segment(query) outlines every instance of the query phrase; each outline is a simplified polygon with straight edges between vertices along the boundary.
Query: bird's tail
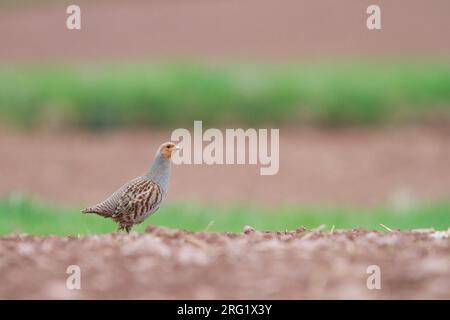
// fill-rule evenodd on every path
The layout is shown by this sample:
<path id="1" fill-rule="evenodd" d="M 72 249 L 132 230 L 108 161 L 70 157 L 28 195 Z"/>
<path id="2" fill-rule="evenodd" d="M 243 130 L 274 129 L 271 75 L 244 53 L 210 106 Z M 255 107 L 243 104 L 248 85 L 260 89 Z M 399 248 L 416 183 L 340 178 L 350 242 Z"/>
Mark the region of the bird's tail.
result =
<path id="1" fill-rule="evenodd" d="M 82 213 L 86 214 L 93 213 L 99 215 L 103 217 L 109 217 L 112 215 L 107 211 L 100 205 L 96 205 L 96 206 L 89 207 L 81 211 Z"/>
<path id="2" fill-rule="evenodd" d="M 96 212 L 94 207 L 89 207 L 84 209 L 80 212 L 87 214 L 85 213 L 98 213 Z"/>
<path id="3" fill-rule="evenodd" d="M 104 213 L 98 206 L 92 206 L 94 207 L 89 207 L 81 211 L 81 212 L 86 214 L 87 213 L 93 213 L 101 215 L 105 214 Z"/>

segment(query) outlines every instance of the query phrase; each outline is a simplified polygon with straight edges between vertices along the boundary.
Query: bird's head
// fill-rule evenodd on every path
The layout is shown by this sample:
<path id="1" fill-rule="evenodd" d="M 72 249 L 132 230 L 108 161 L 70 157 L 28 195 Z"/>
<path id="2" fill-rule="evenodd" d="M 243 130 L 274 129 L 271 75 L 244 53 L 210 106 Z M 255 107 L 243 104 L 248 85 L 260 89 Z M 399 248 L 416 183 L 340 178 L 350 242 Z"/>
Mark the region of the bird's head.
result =
<path id="1" fill-rule="evenodd" d="M 160 153 L 164 158 L 169 159 L 171 158 L 173 152 L 180 149 L 180 147 L 174 143 L 170 142 L 165 142 L 159 147 L 158 151 L 159 155 Z"/>

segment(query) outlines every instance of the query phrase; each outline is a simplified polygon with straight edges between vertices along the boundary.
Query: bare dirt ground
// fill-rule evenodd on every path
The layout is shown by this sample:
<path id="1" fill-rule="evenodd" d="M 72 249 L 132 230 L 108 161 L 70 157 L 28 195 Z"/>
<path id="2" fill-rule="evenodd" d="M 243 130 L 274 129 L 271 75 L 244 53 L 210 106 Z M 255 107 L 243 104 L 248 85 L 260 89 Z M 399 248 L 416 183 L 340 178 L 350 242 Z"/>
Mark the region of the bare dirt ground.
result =
<path id="1" fill-rule="evenodd" d="M 0 12 L 0 61 L 32 61 L 37 62 L 114 60 L 127 61 L 154 59 L 170 60 L 175 58 L 214 59 L 219 58 L 268 59 L 330 58 L 362 56 L 367 57 L 420 57 L 439 56 L 446 59 L 450 51 L 450 43 L 445 36 L 450 33 L 450 21 L 448 17 L 450 2 L 446 0 L 435 0 L 431 3 L 423 0 L 380 0 L 376 2 L 382 9 L 382 30 L 373 32 L 366 29 L 366 8 L 374 2 L 367 0 L 347 0 L 344 5 L 340 1 L 328 0 L 313 1 L 303 0 L 231 0 L 226 1 L 184 0 L 166 1 L 162 0 L 96 1 L 81 0 L 76 2 L 81 7 L 82 23 L 80 32 L 66 30 L 66 8 L 72 1 L 21 2 L 2 6 Z"/>
<path id="2" fill-rule="evenodd" d="M 224 205 L 238 202 L 274 205 L 282 203 L 331 204 L 356 204 L 369 205 L 383 203 L 402 204 L 403 202 L 445 200 L 450 199 L 450 129 L 420 126 L 395 128 L 331 130 L 280 128 L 280 172 L 273 176 L 261 176 L 257 165 L 174 165 L 169 193 L 169 201 L 197 201 Z M 170 139 L 170 131 L 115 132 L 111 133 L 70 133 L 18 132 L 2 130 L 0 136 L 0 196 L 6 196 L 12 192 L 27 192 L 38 198 L 53 202 L 77 205 L 86 205 L 98 202 L 126 181 L 144 172 L 150 163 L 159 144 Z"/>
<path id="3" fill-rule="evenodd" d="M 33 299 L 92 299 L 96 298 L 113 299 L 123 298 L 150 299 L 283 299 L 347 298 L 360 299 L 450 299 L 450 245 L 449 232 L 397 232 L 383 233 L 360 230 L 342 231 L 335 230 L 332 234 L 319 231 L 305 231 L 302 227 L 293 232 L 267 232 L 249 231 L 239 234 L 193 233 L 178 230 L 150 227 L 144 235 L 138 233 L 82 237 L 36 237 L 24 235 L 11 235 L 0 238 L 0 299 L 28 298 Z M 81 271 L 81 290 L 70 290 L 66 289 L 67 269 L 69 265 L 78 265 Z M 379 265 L 381 273 L 381 289 L 368 290 L 367 285 L 367 268 L 372 265 Z"/>

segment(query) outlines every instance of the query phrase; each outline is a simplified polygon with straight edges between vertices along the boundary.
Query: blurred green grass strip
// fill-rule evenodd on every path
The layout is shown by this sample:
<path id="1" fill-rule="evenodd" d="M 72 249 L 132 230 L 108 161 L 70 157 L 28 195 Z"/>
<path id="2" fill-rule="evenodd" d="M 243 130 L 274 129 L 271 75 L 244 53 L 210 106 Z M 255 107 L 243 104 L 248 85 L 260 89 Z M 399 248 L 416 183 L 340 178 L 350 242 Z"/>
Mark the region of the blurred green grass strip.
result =
<path id="1" fill-rule="evenodd" d="M 380 222 L 392 229 L 409 230 L 419 228 L 434 228 L 438 230 L 447 230 L 450 225 L 450 203 L 440 203 L 401 210 L 389 208 L 355 209 L 287 206 L 269 209 L 264 209 L 248 206 L 238 206 L 223 208 L 205 206 L 186 203 L 188 204 L 167 204 L 142 224 L 134 229 L 142 233 L 148 225 L 156 225 L 202 232 L 213 221 L 208 231 L 233 232 L 242 232 L 244 226 L 249 225 L 259 230 L 268 230 L 277 231 L 294 230 L 301 226 L 311 229 L 325 224 L 328 231 L 334 225 L 336 229 L 361 227 L 375 230 L 386 231 L 380 226 Z M 113 221 L 94 215 L 81 214 L 77 208 L 59 208 L 34 202 L 27 198 L 18 197 L 0 200 L 0 234 L 7 234 L 13 232 L 41 235 L 69 235 L 107 233 L 115 231 L 116 226 Z"/>
<path id="2" fill-rule="evenodd" d="M 414 121 L 433 115 L 441 120 L 450 120 L 450 63 L 341 63 L 335 64 L 292 65 L 227 65 L 213 66 L 190 64 L 100 66 L 72 67 L 68 66 L 48 67 L 23 66 L 19 67 L 0 67 L 0 122 L 26 127 L 47 126 L 98 128 L 140 126 L 190 126 L 193 120 L 203 120 L 207 125 L 246 124 L 317 123 L 327 125 L 368 124 L 390 121 Z"/>

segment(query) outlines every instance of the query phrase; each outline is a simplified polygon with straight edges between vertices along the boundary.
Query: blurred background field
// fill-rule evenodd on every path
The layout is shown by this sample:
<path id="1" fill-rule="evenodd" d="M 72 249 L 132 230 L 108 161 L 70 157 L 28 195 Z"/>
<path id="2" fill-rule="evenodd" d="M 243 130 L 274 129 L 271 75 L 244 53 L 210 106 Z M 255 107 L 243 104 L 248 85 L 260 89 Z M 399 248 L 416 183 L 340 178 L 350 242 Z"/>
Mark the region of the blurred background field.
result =
<path id="1" fill-rule="evenodd" d="M 450 118 L 450 63 L 345 63 L 306 65 L 228 65 L 214 66 L 182 64 L 160 65 L 125 65 L 66 67 L 44 66 L 13 68 L 2 68 L 0 75 L 0 111 L 1 121 L 26 128 L 56 126 L 62 128 L 89 128 L 178 126 L 200 119 L 210 125 L 240 124 L 249 126 L 260 125 L 298 125 L 308 123 L 333 126 L 377 124 L 393 121 L 399 123 L 418 122 L 432 119 L 447 123 Z"/>
<path id="2" fill-rule="evenodd" d="M 363 227 L 380 230 L 380 222 L 392 228 L 409 229 L 431 227 L 446 230 L 450 224 L 450 43 L 446 38 L 450 32 L 449 1 L 437 0 L 431 5 L 422 0 L 381 1 L 383 30 L 369 32 L 365 26 L 367 1 L 352 0 L 343 5 L 336 1 L 259 0 L 237 1 L 78 1 L 82 11 L 82 31 L 68 31 L 65 27 L 67 1 L 0 1 L 0 233 L 25 232 L 40 234 L 85 234 L 114 231 L 114 224 L 99 217 L 81 215 L 79 209 L 104 198 L 122 183 L 145 170 L 159 144 L 168 139 L 174 129 L 182 127 L 191 130 L 194 120 L 204 120 L 204 128 L 280 128 L 280 172 L 276 176 L 262 177 L 255 166 L 178 166 L 174 168 L 168 202 L 138 230 L 150 224 L 202 231 L 212 220 L 211 231 L 241 231 L 244 225 L 273 230 L 295 229 L 302 225 L 311 228 L 324 224 L 338 228 Z"/>

